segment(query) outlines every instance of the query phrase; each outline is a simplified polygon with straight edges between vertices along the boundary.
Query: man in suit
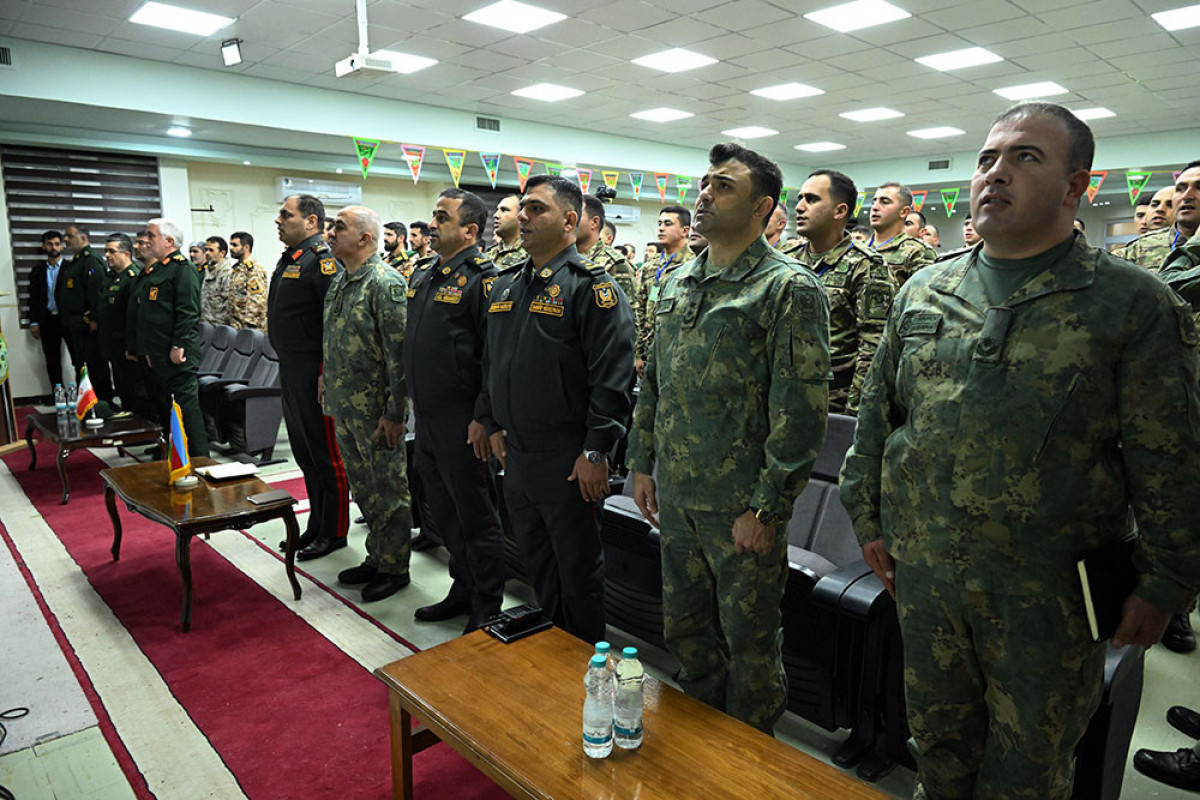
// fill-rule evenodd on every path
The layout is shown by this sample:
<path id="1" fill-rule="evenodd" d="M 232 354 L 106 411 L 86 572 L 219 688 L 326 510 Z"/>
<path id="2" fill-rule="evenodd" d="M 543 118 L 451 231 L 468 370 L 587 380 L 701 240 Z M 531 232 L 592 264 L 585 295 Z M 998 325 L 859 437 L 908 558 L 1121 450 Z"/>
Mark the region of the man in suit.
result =
<path id="1" fill-rule="evenodd" d="M 56 290 L 64 263 L 62 233 L 50 229 L 42 234 L 40 245 L 46 257 L 32 268 L 30 278 L 29 330 L 32 336 L 41 342 L 51 391 L 63 381 L 61 362 L 62 344 L 66 344 L 71 361 L 78 373 L 82 363 L 69 333 L 62 325 L 56 300 Z"/>

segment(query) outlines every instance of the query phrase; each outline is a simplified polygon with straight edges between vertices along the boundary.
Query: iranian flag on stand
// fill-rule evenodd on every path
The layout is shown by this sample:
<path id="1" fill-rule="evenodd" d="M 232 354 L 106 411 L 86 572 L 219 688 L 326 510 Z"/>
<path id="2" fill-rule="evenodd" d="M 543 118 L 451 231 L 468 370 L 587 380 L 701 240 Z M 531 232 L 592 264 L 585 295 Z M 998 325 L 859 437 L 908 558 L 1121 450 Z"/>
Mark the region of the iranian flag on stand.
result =
<path id="1" fill-rule="evenodd" d="M 75 412 L 78 419 L 82 421 L 87 414 L 97 403 L 98 399 L 89 377 L 86 366 L 82 371 L 82 379 L 78 389 L 77 407 Z"/>

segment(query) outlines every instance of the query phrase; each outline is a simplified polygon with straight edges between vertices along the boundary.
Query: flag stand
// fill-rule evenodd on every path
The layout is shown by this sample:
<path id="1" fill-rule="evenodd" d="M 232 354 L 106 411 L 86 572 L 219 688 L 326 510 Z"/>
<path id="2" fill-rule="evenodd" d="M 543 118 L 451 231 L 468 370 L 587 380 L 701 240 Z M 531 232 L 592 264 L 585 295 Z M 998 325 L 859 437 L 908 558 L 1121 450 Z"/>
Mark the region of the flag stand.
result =
<path id="1" fill-rule="evenodd" d="M 98 428 L 104 426 L 104 420 L 96 416 L 94 407 L 89 410 L 89 416 L 84 424 L 89 428 Z"/>
<path id="2" fill-rule="evenodd" d="M 181 490 L 190 490 L 199 484 L 199 479 L 193 474 L 189 474 L 189 475 L 178 478 L 171 484 L 174 489 Z"/>

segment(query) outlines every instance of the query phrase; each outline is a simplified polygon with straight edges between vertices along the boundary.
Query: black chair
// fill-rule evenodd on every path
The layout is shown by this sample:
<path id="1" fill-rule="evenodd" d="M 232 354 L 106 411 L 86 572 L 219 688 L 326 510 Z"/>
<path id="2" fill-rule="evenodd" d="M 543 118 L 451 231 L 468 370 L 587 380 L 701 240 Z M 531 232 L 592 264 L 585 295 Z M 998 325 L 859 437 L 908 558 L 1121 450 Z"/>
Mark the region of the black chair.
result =
<path id="1" fill-rule="evenodd" d="M 220 427 L 221 441 L 229 442 L 232 452 L 246 453 L 251 456 L 260 456 L 259 466 L 278 462 L 272 458 L 283 416 L 279 374 L 278 356 L 261 331 L 243 331 L 257 336 L 253 339 L 259 349 L 252 361 L 252 368 L 244 381 L 223 384 L 218 387 L 211 387 L 207 394 L 216 404 L 215 418 Z"/>
<path id="2" fill-rule="evenodd" d="M 232 353 L 232 349 L 237 330 L 230 326 L 222 325 L 211 326 L 209 336 L 201 350 L 201 359 L 198 369 L 199 376 L 219 376 L 223 370 L 226 360 Z"/>
<path id="3" fill-rule="evenodd" d="M 199 341 L 202 357 L 206 346 L 212 335 L 213 325 L 205 321 L 201 321 L 197 325 Z"/>
<path id="4" fill-rule="evenodd" d="M 602 521 L 602 542 L 605 560 L 605 608 L 607 623 L 664 648 L 662 599 L 661 542 L 659 531 L 645 520 L 633 499 L 633 480 L 625 480 L 620 495 L 610 496 L 605 503 Z"/>
<path id="5" fill-rule="evenodd" d="M 198 379 L 199 399 L 207 434 L 210 442 L 223 442 L 227 433 L 220 417 L 224 388 L 236 384 L 244 384 L 249 381 L 265 348 L 269 346 L 265 333 L 251 329 L 237 330 L 234 343 L 226 356 L 220 374 L 201 374 Z"/>

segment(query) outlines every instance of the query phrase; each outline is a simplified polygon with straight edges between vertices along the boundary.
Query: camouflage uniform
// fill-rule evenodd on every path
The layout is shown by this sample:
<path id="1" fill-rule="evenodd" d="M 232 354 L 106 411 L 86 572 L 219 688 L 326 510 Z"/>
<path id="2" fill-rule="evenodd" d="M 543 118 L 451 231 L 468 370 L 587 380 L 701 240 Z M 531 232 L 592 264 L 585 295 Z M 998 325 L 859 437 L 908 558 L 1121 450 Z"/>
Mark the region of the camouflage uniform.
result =
<path id="1" fill-rule="evenodd" d="M 966 245 L 964 246 L 947 252 L 938 256 L 935 263 L 939 263 L 951 260 L 970 252 L 974 249 L 975 245 Z"/>
<path id="2" fill-rule="evenodd" d="M 1064 256 L 1012 293 L 999 308 L 987 299 L 974 253 L 922 270 L 899 292 L 864 387 L 855 442 L 842 469 L 841 494 L 861 544 L 881 539 L 897 563 L 896 581 L 905 652 L 906 696 L 923 792 L 937 798 L 1069 798 L 1073 752 L 1099 700 L 1106 649 L 1088 636 L 1076 572 L 1077 558 L 1125 535 L 1130 505 L 1141 528 L 1138 595 L 1162 610 L 1179 610 L 1194 592 L 1200 572 L 1200 542 L 1193 533 L 1200 512 L 1200 437 L 1194 425 L 1198 396 L 1197 334 L 1188 308 L 1158 279 L 1092 247 L 1078 233 Z"/>
<path id="3" fill-rule="evenodd" d="M 846 236 L 831 251 L 821 254 L 811 253 L 807 244 L 799 247 L 794 257 L 818 276 L 826 288 L 830 306 L 830 347 L 833 377 L 830 387 L 829 409 L 831 413 L 856 414 L 863 381 L 881 336 L 896 290 L 895 285 L 881 255 Z"/>
<path id="4" fill-rule="evenodd" d="M 1158 272 L 1159 277 L 1191 305 L 1197 326 L 1200 327 L 1200 232 L 1167 255 Z"/>
<path id="5" fill-rule="evenodd" d="M 665 281 L 679 266 L 695 259 L 694 255 L 685 243 L 677 253 L 673 255 L 662 253 L 654 264 L 643 264 L 636 277 L 635 295 L 631 298 L 637 326 L 638 336 L 635 351 L 635 359 L 645 361 L 648 357 L 654 339 L 655 307 Z"/>
<path id="6" fill-rule="evenodd" d="M 248 328 L 266 331 L 267 325 L 267 278 L 265 269 L 252 258 L 248 258 L 245 262 L 237 262 L 232 265 L 228 288 L 229 298 L 229 324 L 238 329 Z"/>
<path id="7" fill-rule="evenodd" d="M 225 258 L 215 264 L 208 264 L 202 274 L 201 297 L 201 321 L 216 325 L 231 325 L 230 300 L 230 283 L 232 272 L 232 263 L 229 258 Z"/>
<path id="8" fill-rule="evenodd" d="M 1175 226 L 1172 226 L 1147 233 L 1126 244 L 1120 256 L 1150 270 L 1156 272 L 1174 249 L 1187 241 L 1188 237 Z"/>
<path id="9" fill-rule="evenodd" d="M 417 265 L 418 260 L 415 251 L 410 251 L 400 250 L 399 254 L 388 260 L 385 263 L 399 271 L 407 281 L 411 276 Z"/>
<path id="10" fill-rule="evenodd" d="M 403 278 L 374 254 L 353 274 L 340 269 L 331 282 L 325 300 L 323 326 L 324 380 L 323 412 L 334 419 L 337 442 L 354 495 L 368 523 L 366 564 L 390 575 L 408 574 L 412 522 L 404 443 L 390 449 L 375 432 L 381 418 L 403 424 L 408 414 L 402 355 L 406 323 L 406 284 Z"/>
<path id="11" fill-rule="evenodd" d="M 719 270 L 709 265 L 707 252 L 679 268 L 657 301 L 657 324 L 663 335 L 652 346 L 634 416 L 628 459 L 631 469 L 649 475 L 657 464 L 662 553 L 664 636 L 681 666 L 678 681 L 688 693 L 760 729 L 770 731 L 786 704 L 786 683 L 781 657 L 781 603 L 788 569 L 786 527 L 780 524 L 769 554 L 735 553 L 731 531 L 736 518 L 752 507 L 788 517 L 814 463 L 824 437 L 830 376 L 829 304 L 817 278 L 771 248 L 762 236 L 729 267 Z"/>
<path id="12" fill-rule="evenodd" d="M 528 256 L 518 238 L 512 246 L 506 245 L 503 241 L 499 241 L 484 253 L 485 258 L 493 262 L 497 269 L 501 270 L 524 263 Z"/>
<path id="13" fill-rule="evenodd" d="M 596 243 L 584 256 L 587 260 L 604 269 L 623 290 L 632 303 L 634 295 L 634 283 L 635 275 L 626 258 L 618 251 L 604 243 L 602 239 L 598 239 Z"/>
<path id="14" fill-rule="evenodd" d="M 868 245 L 882 256 L 889 269 L 898 289 L 920 268 L 935 261 L 937 257 L 936 252 L 921 240 L 902 232 L 885 242 L 876 244 L 873 236 Z"/>

